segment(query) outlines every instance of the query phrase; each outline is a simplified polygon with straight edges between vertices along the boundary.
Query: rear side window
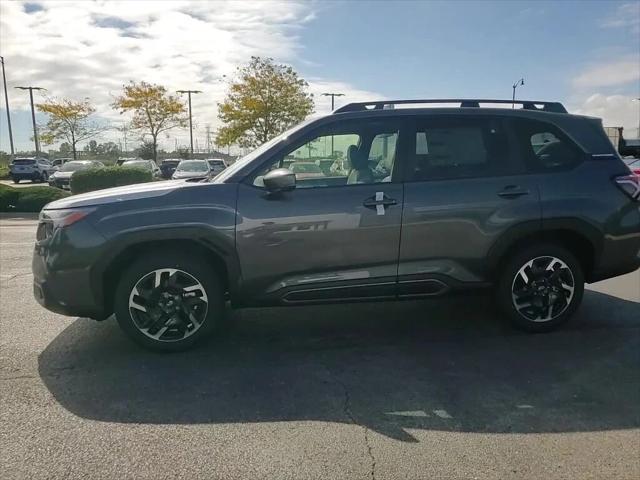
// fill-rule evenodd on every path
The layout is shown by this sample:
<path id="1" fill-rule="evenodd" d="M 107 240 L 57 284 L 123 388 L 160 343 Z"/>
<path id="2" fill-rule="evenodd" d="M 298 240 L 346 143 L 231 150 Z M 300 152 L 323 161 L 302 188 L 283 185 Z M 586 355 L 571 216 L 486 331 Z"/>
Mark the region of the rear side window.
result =
<path id="1" fill-rule="evenodd" d="M 35 165 L 35 160 L 31 159 L 17 159 L 13 161 L 14 165 Z"/>
<path id="2" fill-rule="evenodd" d="M 408 181 L 421 181 L 480 177 L 513 173 L 515 166 L 510 162 L 508 140 L 502 121 L 498 119 L 469 118 L 433 117 L 417 124 L 415 132 L 415 142 L 414 155 L 408 174 Z"/>
<path id="3" fill-rule="evenodd" d="M 527 165 L 532 171 L 548 171 L 569 169 L 576 165 L 584 158 L 580 148 L 555 126 L 542 122 L 532 120 L 516 119 L 514 123 L 514 128 L 519 147 Z"/>

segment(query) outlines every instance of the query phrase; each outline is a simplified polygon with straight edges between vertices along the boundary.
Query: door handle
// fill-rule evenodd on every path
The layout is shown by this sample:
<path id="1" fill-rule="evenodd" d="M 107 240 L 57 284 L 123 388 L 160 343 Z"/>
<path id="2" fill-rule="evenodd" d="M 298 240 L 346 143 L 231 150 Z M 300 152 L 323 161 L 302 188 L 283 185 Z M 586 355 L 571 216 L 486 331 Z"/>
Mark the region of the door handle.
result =
<path id="1" fill-rule="evenodd" d="M 529 190 L 523 188 L 517 185 L 508 185 L 501 191 L 496 194 L 499 196 L 505 198 L 515 198 L 530 194 Z"/>
<path id="2" fill-rule="evenodd" d="M 397 204 L 396 200 L 386 196 L 384 196 L 379 200 L 374 196 L 364 200 L 363 205 L 368 208 L 377 208 L 377 206 L 384 206 L 384 207 Z"/>

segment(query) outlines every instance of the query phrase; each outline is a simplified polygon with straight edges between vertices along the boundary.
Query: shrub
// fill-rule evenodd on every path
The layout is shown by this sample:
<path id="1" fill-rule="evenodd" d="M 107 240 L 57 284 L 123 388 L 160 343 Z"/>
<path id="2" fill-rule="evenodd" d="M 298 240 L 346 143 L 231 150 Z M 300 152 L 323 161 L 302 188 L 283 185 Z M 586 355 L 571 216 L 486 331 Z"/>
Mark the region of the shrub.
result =
<path id="1" fill-rule="evenodd" d="M 132 167 L 108 166 L 107 167 L 98 169 L 90 169 L 79 171 L 73 174 L 70 181 L 70 185 L 71 189 L 74 194 L 139 183 L 149 182 L 153 180 L 151 172 L 145 169 Z"/>
<path id="2" fill-rule="evenodd" d="M 68 196 L 70 194 L 64 191 L 48 186 L 39 186 L 23 188 L 19 189 L 4 185 L 0 185 L 0 211 L 5 212 L 39 212 L 47 204 L 55 200 Z"/>
<path id="3" fill-rule="evenodd" d="M 2 184 L 0 184 L 0 211 L 5 212 L 10 211 L 10 209 L 14 208 L 18 201 L 19 193 L 18 189 Z"/>

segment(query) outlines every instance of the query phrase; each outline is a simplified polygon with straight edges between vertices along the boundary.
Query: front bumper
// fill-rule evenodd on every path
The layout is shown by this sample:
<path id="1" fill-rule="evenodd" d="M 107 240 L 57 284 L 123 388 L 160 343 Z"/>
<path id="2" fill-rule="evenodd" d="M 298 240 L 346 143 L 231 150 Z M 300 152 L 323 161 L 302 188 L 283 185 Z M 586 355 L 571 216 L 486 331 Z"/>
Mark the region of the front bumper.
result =
<path id="1" fill-rule="evenodd" d="M 69 188 L 70 190 L 70 180 L 66 179 L 50 178 L 48 182 L 50 186 L 68 190 Z"/>
<path id="2" fill-rule="evenodd" d="M 69 316 L 86 317 L 102 320 L 108 316 L 99 306 L 98 300 L 92 292 L 89 270 L 82 269 L 52 272 L 47 266 L 45 258 L 35 249 L 32 262 L 33 276 L 33 291 L 35 299 L 45 308 L 55 313 Z"/>
<path id="3" fill-rule="evenodd" d="M 81 221 L 69 227 L 50 230 L 47 223 L 41 221 L 38 228 L 37 239 L 32 257 L 33 289 L 34 297 L 41 305 L 49 310 L 63 315 L 94 318 L 100 320 L 109 316 L 110 312 L 105 312 L 102 291 L 95 278 L 93 267 L 100 256 L 100 252 L 96 247 L 104 240 L 87 222 Z"/>

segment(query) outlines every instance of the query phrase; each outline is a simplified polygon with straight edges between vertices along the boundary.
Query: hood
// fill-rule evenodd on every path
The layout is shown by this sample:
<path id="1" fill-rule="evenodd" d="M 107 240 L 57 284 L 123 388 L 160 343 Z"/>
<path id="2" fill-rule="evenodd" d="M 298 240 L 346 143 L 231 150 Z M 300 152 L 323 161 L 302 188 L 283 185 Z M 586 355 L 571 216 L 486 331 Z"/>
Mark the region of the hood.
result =
<path id="1" fill-rule="evenodd" d="M 75 208 L 100 205 L 117 202 L 163 196 L 188 185 L 186 182 L 176 181 L 161 181 L 130 185 L 106 189 L 75 195 L 52 202 L 46 205 L 43 209 L 58 209 Z"/>
<path id="2" fill-rule="evenodd" d="M 57 171 L 50 176 L 52 177 L 64 179 L 67 178 L 70 178 L 74 172 L 72 171 Z"/>

